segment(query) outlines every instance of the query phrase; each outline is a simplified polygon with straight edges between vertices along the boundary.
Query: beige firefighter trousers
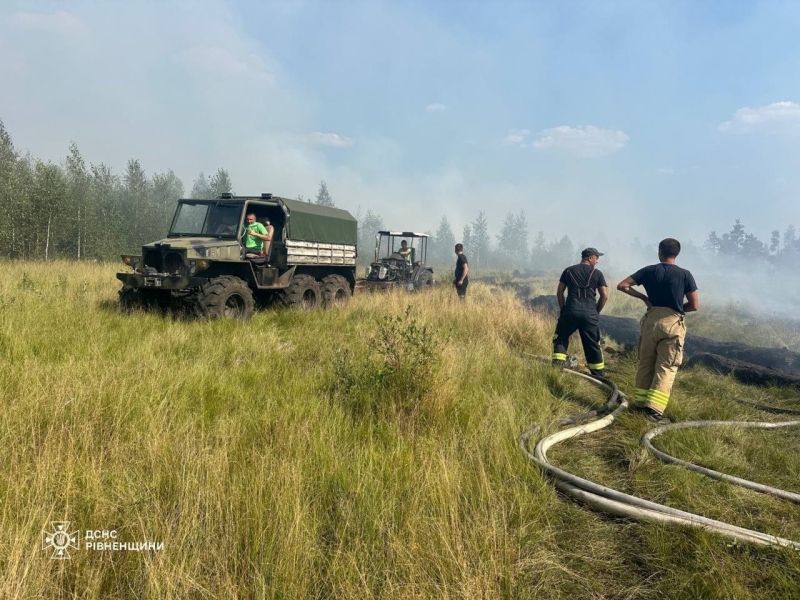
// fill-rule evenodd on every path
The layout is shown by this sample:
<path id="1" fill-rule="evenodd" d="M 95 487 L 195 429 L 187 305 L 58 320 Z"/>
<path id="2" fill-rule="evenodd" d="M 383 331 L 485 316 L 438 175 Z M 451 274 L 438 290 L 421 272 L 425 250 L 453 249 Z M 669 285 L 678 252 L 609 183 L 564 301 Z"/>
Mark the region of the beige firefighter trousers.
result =
<path id="1" fill-rule="evenodd" d="M 638 349 L 639 358 L 636 377 L 634 405 L 647 406 L 662 415 L 667 406 L 677 370 L 683 360 L 683 350 L 686 331 L 683 314 L 664 307 L 654 307 L 645 314 L 640 323 L 641 331 Z"/>

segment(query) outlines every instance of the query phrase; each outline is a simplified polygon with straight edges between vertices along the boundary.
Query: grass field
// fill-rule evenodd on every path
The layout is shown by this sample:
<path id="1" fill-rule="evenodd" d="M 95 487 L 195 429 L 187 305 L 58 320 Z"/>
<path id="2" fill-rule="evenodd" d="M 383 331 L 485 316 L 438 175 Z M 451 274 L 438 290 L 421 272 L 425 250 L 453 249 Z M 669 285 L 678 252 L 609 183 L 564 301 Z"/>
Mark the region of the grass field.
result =
<path id="1" fill-rule="evenodd" d="M 316 312 L 264 311 L 248 323 L 187 321 L 154 314 L 120 314 L 116 309 L 115 265 L 6 263 L 0 264 L 0 437 L 5 461 L 0 474 L 0 598 L 800 598 L 800 554 L 788 550 L 750 546 L 695 530 L 612 519 L 563 498 L 517 448 L 517 436 L 528 427 L 582 411 L 604 401 L 599 391 L 528 356 L 549 353 L 553 322 L 524 310 L 510 293 L 475 284 L 463 305 L 447 287 L 416 295 L 356 296 L 347 308 Z M 553 449 L 551 461 L 590 479 L 670 505 L 800 541 L 800 507 L 659 463 L 638 444 L 648 422 L 628 413 L 612 427 Z M 657 446 L 677 456 L 786 489 L 800 492 L 800 437 L 796 430 L 768 433 L 733 429 L 685 431 L 658 437 Z M 797 408 L 797 392 L 751 388 L 701 370 L 680 373 L 669 412 L 674 418 L 782 420 L 734 402 L 736 398 Z M 120 542 L 164 542 L 161 551 L 100 551 L 72 550 L 70 560 L 51 560 L 41 534 L 54 521 L 68 521 L 75 530 L 115 530 Z M 700 313 L 688 325 L 752 343 L 756 330 L 767 339 L 769 328 L 713 326 Z M 624 391 L 632 391 L 634 360 L 609 358 L 610 373 Z M 613 315 L 637 310 L 614 295 L 608 309 Z"/>

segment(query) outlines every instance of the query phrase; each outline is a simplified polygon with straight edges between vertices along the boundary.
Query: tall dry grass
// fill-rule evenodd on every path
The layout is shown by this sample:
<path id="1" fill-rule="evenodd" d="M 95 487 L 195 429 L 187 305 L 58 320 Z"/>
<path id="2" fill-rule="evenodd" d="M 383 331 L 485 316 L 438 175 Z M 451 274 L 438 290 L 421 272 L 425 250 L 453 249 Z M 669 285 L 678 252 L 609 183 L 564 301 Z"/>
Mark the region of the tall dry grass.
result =
<path id="1" fill-rule="evenodd" d="M 800 558 L 789 551 L 730 545 L 727 540 L 703 532 L 619 521 L 564 500 L 517 449 L 516 438 L 523 429 L 583 410 L 604 400 L 598 391 L 528 356 L 548 353 L 553 322 L 524 310 L 511 294 L 475 284 L 463 305 L 447 287 L 420 294 L 359 295 L 344 309 L 314 312 L 264 311 L 248 323 L 187 321 L 154 314 L 121 315 L 115 307 L 114 265 L 7 263 L 0 265 L 0 438 L 5 458 L 0 481 L 0 598 L 531 598 L 792 597 L 800 587 Z M 631 414 L 609 430 L 555 450 L 553 460 L 593 479 L 684 508 L 800 540 L 800 510 L 794 506 L 659 464 L 641 450 L 638 440 L 647 423 Z M 706 431 L 665 437 L 664 446 L 674 453 L 792 489 L 800 464 L 796 432 L 764 434 L 732 431 L 721 436 Z M 766 418 L 731 399 L 753 397 L 753 390 L 700 370 L 680 375 L 671 412 L 678 418 Z M 118 530 L 120 541 L 163 541 L 160 552 L 73 551 L 70 561 L 53 561 L 41 546 L 41 530 L 66 519 L 77 529 Z M 609 361 L 623 389 L 632 387 L 632 360 Z M 760 400 L 791 406 L 796 393 L 757 391 Z"/>

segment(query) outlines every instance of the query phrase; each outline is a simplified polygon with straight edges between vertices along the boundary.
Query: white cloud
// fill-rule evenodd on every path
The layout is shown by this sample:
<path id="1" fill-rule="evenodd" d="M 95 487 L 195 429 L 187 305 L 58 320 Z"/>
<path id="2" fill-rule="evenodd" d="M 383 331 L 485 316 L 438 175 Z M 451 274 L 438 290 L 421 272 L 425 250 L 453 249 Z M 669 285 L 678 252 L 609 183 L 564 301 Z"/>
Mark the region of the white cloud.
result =
<path id="1" fill-rule="evenodd" d="M 215 74 L 232 75 L 246 77 L 259 82 L 270 83 L 274 82 L 274 75 L 267 70 L 259 57 L 255 55 L 251 55 L 245 58 L 240 58 L 230 50 L 213 46 L 195 46 L 176 53 L 173 58 L 178 63 L 192 69 L 210 72 Z"/>
<path id="2" fill-rule="evenodd" d="M 12 23 L 21 29 L 42 31 L 50 33 L 55 33 L 65 35 L 82 35 L 88 31 L 87 26 L 77 17 L 68 12 L 59 10 L 53 13 L 41 13 L 19 12 L 14 14 L 12 18 Z"/>
<path id="3" fill-rule="evenodd" d="M 788 101 L 782 101 L 755 108 L 745 107 L 741 108 L 735 112 L 732 119 L 719 125 L 718 130 L 724 133 L 783 133 L 789 131 L 800 131 L 800 104 Z"/>
<path id="4" fill-rule="evenodd" d="M 354 139 L 342 136 L 335 133 L 312 132 L 307 136 L 310 141 L 315 144 L 331 146 L 339 148 L 343 148 L 352 147 L 355 143 Z"/>
<path id="5" fill-rule="evenodd" d="M 663 174 L 673 174 L 675 173 L 675 169 L 671 167 L 661 167 L 656 169 L 656 173 Z"/>
<path id="6" fill-rule="evenodd" d="M 522 145 L 530 132 L 528 129 L 510 129 L 507 134 L 503 141 L 507 144 Z"/>
<path id="7" fill-rule="evenodd" d="M 445 111 L 447 110 L 447 106 L 445 104 L 441 103 L 433 103 L 426 106 L 425 110 L 429 112 Z"/>
<path id="8" fill-rule="evenodd" d="M 539 133 L 537 139 L 531 144 L 534 148 L 542 150 L 547 149 L 559 149 L 564 150 L 576 156 L 587 157 L 602 157 L 616 152 L 622 149 L 630 138 L 625 133 L 619 130 L 615 131 L 601 128 L 591 125 L 586 126 L 560 126 L 544 130 Z"/>

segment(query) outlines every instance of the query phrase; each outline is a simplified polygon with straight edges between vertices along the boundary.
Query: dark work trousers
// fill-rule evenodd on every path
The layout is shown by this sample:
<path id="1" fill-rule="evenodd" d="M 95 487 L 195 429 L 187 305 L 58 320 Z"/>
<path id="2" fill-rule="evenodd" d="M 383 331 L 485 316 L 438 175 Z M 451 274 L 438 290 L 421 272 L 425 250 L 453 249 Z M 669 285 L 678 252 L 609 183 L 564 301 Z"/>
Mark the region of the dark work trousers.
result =
<path id="1" fill-rule="evenodd" d="M 467 292 L 468 283 L 466 280 L 462 286 L 457 285 L 457 282 L 454 281 L 454 285 L 456 289 L 459 299 L 464 300 Z"/>
<path id="2" fill-rule="evenodd" d="M 570 336 L 577 330 L 580 335 L 588 368 L 594 371 L 600 371 L 604 369 L 604 361 L 600 343 L 599 315 L 595 310 L 577 311 L 562 311 L 557 324 L 553 341 L 553 352 L 552 359 L 557 362 L 566 360 Z"/>

